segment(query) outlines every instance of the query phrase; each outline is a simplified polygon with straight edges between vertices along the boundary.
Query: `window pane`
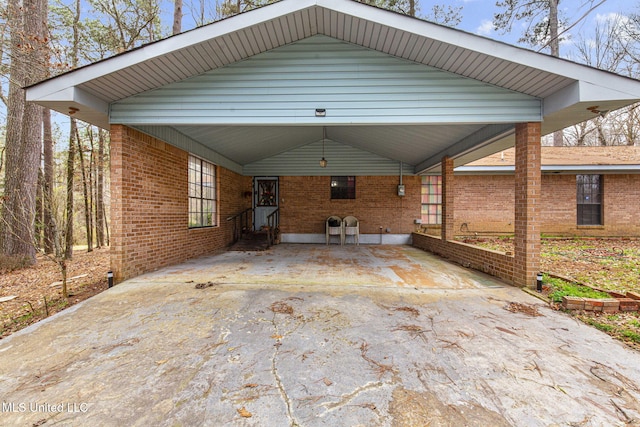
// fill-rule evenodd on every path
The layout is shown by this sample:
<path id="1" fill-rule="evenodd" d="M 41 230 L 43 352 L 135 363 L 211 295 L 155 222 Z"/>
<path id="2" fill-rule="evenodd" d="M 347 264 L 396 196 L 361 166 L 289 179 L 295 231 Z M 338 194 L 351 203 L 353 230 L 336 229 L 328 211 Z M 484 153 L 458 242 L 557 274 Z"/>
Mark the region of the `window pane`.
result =
<path id="1" fill-rule="evenodd" d="M 356 176 L 331 176 L 331 199 L 356 199 Z"/>
<path id="2" fill-rule="evenodd" d="M 188 189 L 189 203 L 189 227 L 197 227 L 217 225 L 216 223 L 217 217 L 213 213 L 216 207 L 215 166 L 216 165 L 189 155 Z"/>
<path id="3" fill-rule="evenodd" d="M 421 192 L 422 209 L 421 211 L 423 224 L 441 224 L 442 183 L 442 177 L 438 175 L 439 176 L 423 176 Z"/>
<path id="4" fill-rule="evenodd" d="M 577 175 L 576 178 L 577 189 L 576 187 L 577 205 L 577 225 L 602 225 L 602 176 L 598 175 Z"/>

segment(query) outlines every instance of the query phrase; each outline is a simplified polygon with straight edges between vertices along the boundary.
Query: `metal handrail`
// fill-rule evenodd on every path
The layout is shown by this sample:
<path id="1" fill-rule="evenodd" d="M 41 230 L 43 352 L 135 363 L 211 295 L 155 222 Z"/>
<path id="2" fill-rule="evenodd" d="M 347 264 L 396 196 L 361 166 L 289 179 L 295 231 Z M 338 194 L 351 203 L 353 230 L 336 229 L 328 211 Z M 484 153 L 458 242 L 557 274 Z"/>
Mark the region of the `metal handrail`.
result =
<path id="1" fill-rule="evenodd" d="M 231 216 L 227 217 L 226 221 L 234 221 L 233 226 L 233 243 L 236 243 L 241 237 L 244 231 L 251 229 L 250 224 L 252 224 L 253 219 L 252 218 L 253 215 L 249 216 L 249 212 L 253 213 L 253 208 L 248 208 L 243 211 Z"/>
<path id="2" fill-rule="evenodd" d="M 276 238 L 279 231 L 279 208 L 278 208 L 266 217 L 267 223 L 267 242 L 269 247 L 275 244 Z"/>

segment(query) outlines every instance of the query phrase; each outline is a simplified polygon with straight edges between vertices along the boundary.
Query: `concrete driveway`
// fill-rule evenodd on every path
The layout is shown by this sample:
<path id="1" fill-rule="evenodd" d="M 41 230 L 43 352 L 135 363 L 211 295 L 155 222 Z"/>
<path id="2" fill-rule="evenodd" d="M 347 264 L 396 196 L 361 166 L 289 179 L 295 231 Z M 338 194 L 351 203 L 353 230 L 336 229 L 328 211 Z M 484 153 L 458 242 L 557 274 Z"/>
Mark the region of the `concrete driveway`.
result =
<path id="1" fill-rule="evenodd" d="M 409 247 L 361 246 L 281 245 L 262 253 L 225 253 L 193 261 L 130 280 L 0 342 L 1 425 L 200 426 L 590 426 L 637 425 L 640 418 L 640 354 L 565 315 L 548 309 L 542 302 L 524 292 Z"/>

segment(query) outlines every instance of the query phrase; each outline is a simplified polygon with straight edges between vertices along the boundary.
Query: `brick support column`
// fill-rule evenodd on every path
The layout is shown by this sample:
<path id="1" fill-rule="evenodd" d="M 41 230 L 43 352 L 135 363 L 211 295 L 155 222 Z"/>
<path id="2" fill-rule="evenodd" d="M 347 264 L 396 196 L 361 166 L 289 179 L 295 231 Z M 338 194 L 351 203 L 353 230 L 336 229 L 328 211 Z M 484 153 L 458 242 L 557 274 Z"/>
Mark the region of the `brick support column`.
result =
<path id="1" fill-rule="evenodd" d="M 454 195 L 455 191 L 454 184 L 454 162 L 452 158 L 448 157 L 443 157 L 441 165 L 442 173 L 442 213 L 441 236 L 443 242 L 454 239 Z"/>
<path id="2" fill-rule="evenodd" d="M 540 123 L 524 123 L 516 125 L 516 137 L 515 150 L 516 154 L 515 175 L 515 234 L 513 283 L 517 286 L 535 286 L 536 276 L 539 270 L 540 260 L 541 189 L 541 146 Z"/>
<path id="3" fill-rule="evenodd" d="M 121 125 L 112 125 L 110 131 L 110 185 L 111 191 L 110 218 L 110 267 L 114 274 L 114 282 L 119 283 L 123 278 L 123 262 L 125 255 L 123 220 L 124 216 L 123 184 L 124 178 L 124 162 L 123 150 L 124 146 L 125 128 Z"/>

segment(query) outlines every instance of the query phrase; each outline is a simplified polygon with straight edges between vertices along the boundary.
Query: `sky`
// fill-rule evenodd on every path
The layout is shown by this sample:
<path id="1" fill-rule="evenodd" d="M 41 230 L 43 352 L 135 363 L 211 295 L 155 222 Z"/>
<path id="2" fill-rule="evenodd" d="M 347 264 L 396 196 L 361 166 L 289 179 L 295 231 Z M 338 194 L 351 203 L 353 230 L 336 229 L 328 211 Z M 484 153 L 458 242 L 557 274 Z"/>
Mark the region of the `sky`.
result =
<path id="1" fill-rule="evenodd" d="M 493 15 L 499 11 L 496 5 L 496 0 L 419 0 L 423 13 L 430 9 L 432 4 L 449 4 L 455 7 L 462 6 L 462 22 L 456 27 L 465 31 L 513 44 L 517 44 L 523 29 L 515 26 L 510 34 L 504 34 L 494 31 L 492 21 Z M 580 23 L 569 31 L 573 35 L 580 33 L 588 34 L 590 29 L 595 25 L 596 20 L 603 19 L 611 14 L 626 14 L 636 12 L 640 13 L 640 0 L 606 0 L 602 4 L 589 13 Z M 559 6 L 560 12 L 571 24 L 582 17 L 593 5 L 598 4 L 602 0 L 559 0 Z"/>

